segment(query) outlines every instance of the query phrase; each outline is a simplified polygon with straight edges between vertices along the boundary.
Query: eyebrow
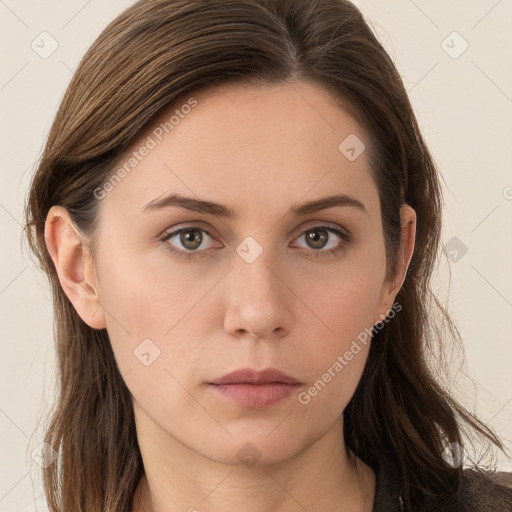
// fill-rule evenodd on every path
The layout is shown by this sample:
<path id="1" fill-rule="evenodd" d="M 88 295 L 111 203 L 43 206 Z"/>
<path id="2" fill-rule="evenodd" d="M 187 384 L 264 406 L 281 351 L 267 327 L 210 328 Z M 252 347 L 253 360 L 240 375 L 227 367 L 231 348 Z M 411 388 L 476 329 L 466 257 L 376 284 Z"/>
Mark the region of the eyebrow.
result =
<path id="1" fill-rule="evenodd" d="M 142 212 L 152 211 L 175 206 L 200 213 L 208 214 L 230 219 L 237 217 L 235 211 L 226 206 L 214 202 L 187 197 L 176 193 L 171 193 L 161 198 L 153 200 L 148 203 L 142 208 Z M 294 216 L 306 215 L 310 213 L 325 209 L 337 207 L 350 207 L 358 209 L 363 212 L 367 213 L 365 206 L 359 201 L 351 197 L 344 194 L 339 194 L 325 197 L 298 204 L 290 209 L 290 213 Z"/>

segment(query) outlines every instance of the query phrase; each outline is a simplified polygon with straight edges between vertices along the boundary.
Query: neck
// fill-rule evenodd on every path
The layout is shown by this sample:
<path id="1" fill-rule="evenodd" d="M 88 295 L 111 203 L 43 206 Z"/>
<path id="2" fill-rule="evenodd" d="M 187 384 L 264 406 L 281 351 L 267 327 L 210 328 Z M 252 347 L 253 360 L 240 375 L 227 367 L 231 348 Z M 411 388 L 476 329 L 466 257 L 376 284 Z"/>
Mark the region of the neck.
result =
<path id="1" fill-rule="evenodd" d="M 251 467 L 221 463 L 202 456 L 165 433 L 152 430 L 150 424 L 144 424 L 148 418 L 140 417 L 138 423 L 139 441 L 145 472 L 136 490 L 132 512 L 197 512 L 203 510 L 218 512 L 231 508 L 240 512 L 271 511 L 275 512 L 331 510 L 341 512 L 369 512 L 373 510 L 375 486 L 375 476 L 372 470 L 361 461 L 344 449 L 343 434 L 343 417 L 339 418 L 326 434 L 300 452 L 278 462 L 266 465 L 257 464 Z"/>

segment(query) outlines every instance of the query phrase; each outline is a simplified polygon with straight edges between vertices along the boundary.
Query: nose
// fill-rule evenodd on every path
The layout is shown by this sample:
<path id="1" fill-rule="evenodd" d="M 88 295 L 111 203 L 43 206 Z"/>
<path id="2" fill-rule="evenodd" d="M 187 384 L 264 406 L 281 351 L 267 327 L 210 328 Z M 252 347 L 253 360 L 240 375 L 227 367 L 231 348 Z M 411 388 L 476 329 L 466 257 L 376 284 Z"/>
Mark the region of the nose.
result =
<path id="1" fill-rule="evenodd" d="M 256 260 L 249 263 L 236 253 L 233 259 L 234 267 L 229 274 L 226 290 L 226 308 L 224 326 L 226 332 L 236 337 L 253 337 L 259 339 L 277 340 L 284 337 L 290 332 L 293 322 L 292 314 L 293 294 L 290 290 L 290 283 L 286 283 L 286 278 L 276 267 L 266 255 L 266 251 L 264 251 Z"/>

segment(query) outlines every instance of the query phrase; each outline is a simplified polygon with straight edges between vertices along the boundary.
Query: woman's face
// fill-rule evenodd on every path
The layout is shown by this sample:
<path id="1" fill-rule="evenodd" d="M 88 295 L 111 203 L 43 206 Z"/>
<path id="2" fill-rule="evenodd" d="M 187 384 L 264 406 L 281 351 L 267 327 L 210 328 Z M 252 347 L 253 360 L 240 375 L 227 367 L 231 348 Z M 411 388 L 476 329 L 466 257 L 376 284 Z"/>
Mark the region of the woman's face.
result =
<path id="1" fill-rule="evenodd" d="M 301 82 L 255 89 L 232 87 L 200 93 L 163 113 L 138 140 L 113 172 L 118 178 L 97 192 L 100 218 L 91 282 L 98 294 L 100 307 L 96 313 L 96 327 L 106 326 L 121 373 L 133 397 L 138 428 L 144 428 L 165 449 L 166 440 L 173 439 L 208 458 L 239 465 L 247 454 L 267 464 L 290 457 L 322 437 L 340 418 L 361 377 L 369 347 L 368 331 L 388 313 L 398 289 L 386 281 L 386 262 L 378 192 L 369 167 L 366 136 L 353 118 L 336 106 L 327 91 L 314 84 Z M 239 399 L 227 398 L 212 382 L 239 368 L 278 369 L 300 382 L 297 386 L 225 387 Z"/>

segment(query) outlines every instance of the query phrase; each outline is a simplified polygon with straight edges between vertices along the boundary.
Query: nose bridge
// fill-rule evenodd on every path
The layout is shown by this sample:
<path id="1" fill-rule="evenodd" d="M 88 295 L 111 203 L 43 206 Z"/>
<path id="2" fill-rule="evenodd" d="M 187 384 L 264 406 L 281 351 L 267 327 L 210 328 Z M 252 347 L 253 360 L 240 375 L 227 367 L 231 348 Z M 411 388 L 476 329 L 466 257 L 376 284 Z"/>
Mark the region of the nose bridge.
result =
<path id="1" fill-rule="evenodd" d="M 227 306 L 225 328 L 233 333 L 248 332 L 261 337 L 270 336 L 276 332 L 283 333 L 288 331 L 291 327 L 290 298 L 286 296 L 286 288 L 278 277 L 279 273 L 273 249 L 266 245 L 270 243 L 270 237 L 259 236 L 261 244 L 252 236 L 247 236 L 236 248 L 233 260 L 233 268 L 229 276 L 228 302 Z"/>
<path id="2" fill-rule="evenodd" d="M 247 236 L 236 248 L 236 253 L 234 260 L 233 278 L 244 287 L 256 294 L 268 294 L 267 300 L 277 292 L 278 285 L 279 281 L 276 277 L 276 259 L 274 253 L 276 249 L 271 247 L 271 237 L 264 237 L 258 234 L 258 238 L 262 243 L 258 242 L 254 236 Z"/>

